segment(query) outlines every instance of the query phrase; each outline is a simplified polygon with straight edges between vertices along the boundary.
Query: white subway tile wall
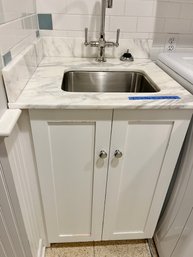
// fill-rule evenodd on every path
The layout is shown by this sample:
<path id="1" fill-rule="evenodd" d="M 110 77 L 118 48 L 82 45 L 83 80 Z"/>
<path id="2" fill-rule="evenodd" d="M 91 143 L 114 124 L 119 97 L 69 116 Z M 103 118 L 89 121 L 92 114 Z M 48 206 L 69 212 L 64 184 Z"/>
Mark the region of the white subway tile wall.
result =
<path id="1" fill-rule="evenodd" d="M 145 42 L 149 47 L 147 56 L 156 59 L 159 52 L 166 51 L 169 37 L 175 37 L 176 48 L 193 48 L 193 0 L 113 0 L 113 9 L 106 9 L 106 14 L 105 31 L 107 40 L 115 40 L 116 31 L 119 27 L 121 29 L 120 40 L 120 45 L 118 49 L 111 50 L 107 50 L 111 57 L 116 57 L 125 50 L 124 47 L 128 48 L 135 53 L 136 47 L 133 43 L 134 49 L 124 41 L 127 39 L 139 42 Z M 87 57 L 96 56 L 96 50 L 85 48 L 83 44 L 84 40 L 84 28 L 88 26 L 89 32 L 88 36 L 90 40 L 94 40 L 98 38 L 100 27 L 101 0 L 40 0 L 36 0 L 37 12 L 41 14 L 47 13 L 52 15 L 53 30 L 40 30 L 40 34 L 44 39 L 44 55 L 47 56 L 59 55 L 68 56 Z M 72 49 L 69 42 L 74 42 L 73 45 L 78 49 Z M 144 53 L 140 57 L 144 57 Z M 61 51 L 58 51 L 59 47 Z"/>
<path id="2" fill-rule="evenodd" d="M 8 22 L 15 19 L 30 15 L 34 13 L 35 13 L 35 1 L 31 0 L 0 0 L 0 24 Z"/>
<path id="3" fill-rule="evenodd" d="M 38 14 L 52 14 L 53 30 L 41 30 L 40 35 L 44 36 L 59 37 L 71 37 L 84 38 L 84 28 L 88 26 L 90 39 L 96 39 L 100 28 L 101 0 L 35 0 L 0 0 L 0 48 L 2 56 L 11 50 L 12 57 L 16 56 L 24 47 L 28 46 L 28 42 L 34 41 L 38 29 L 36 11 L 36 6 Z M 177 46 L 183 46 L 188 47 L 192 46 L 193 20 L 193 0 L 113 0 L 113 8 L 106 11 L 106 19 L 105 30 L 107 39 L 114 39 L 117 28 L 121 29 L 120 39 L 129 39 L 154 40 L 153 45 L 158 46 L 165 44 L 169 34 L 174 34 L 178 35 L 178 39 Z"/>
<path id="4" fill-rule="evenodd" d="M 1 54 L 3 55 L 7 53 L 10 49 L 14 48 L 17 44 L 21 44 L 22 41 L 25 40 L 32 35 L 36 36 L 35 35 L 35 31 L 37 30 L 37 21 L 36 23 L 37 18 L 36 15 L 31 15 L 24 18 L 20 18 L 15 20 L 16 21 L 11 21 L 4 24 L 0 25 L 0 46 Z"/>
<path id="5" fill-rule="evenodd" d="M 0 59 L 1 61 L 0 70 L 5 66 L 20 53 L 33 42 L 36 38 L 36 32 L 38 29 L 38 25 L 36 11 L 36 4 L 35 0 L 0 0 Z M 4 88 L 1 77 L 1 72 L 0 74 L 0 118 L 2 114 L 3 114 L 7 107 L 7 101 Z"/>
<path id="6" fill-rule="evenodd" d="M 36 38 L 36 32 L 38 29 L 38 25 L 36 11 L 36 5 L 35 0 L 0 0 L 0 51 L 1 55 L 5 55 L 7 52 L 11 51 L 12 57 L 13 57 L 23 51 L 26 46 L 29 46 L 26 43 L 30 37 L 30 43 L 32 42 L 31 40 Z"/>
<path id="7" fill-rule="evenodd" d="M 121 38 L 126 38 L 124 33 L 128 33 L 128 38 L 135 38 L 138 33 L 148 33 L 148 38 L 153 38 L 156 34 L 163 33 L 161 34 L 176 33 L 186 35 L 186 36 L 192 34 L 193 20 L 193 0 L 113 0 L 113 8 L 107 10 L 106 27 L 106 32 L 115 32 L 117 28 L 121 28 Z M 88 27 L 91 33 L 99 31 L 99 20 L 101 0 L 46 0 L 37 0 L 37 13 L 48 13 L 52 14 L 53 22 L 53 30 L 57 32 L 58 36 L 63 36 L 65 32 L 73 31 L 73 35 L 80 37 L 80 32 L 84 31 L 84 27 Z M 54 35 L 52 31 L 48 31 L 46 35 Z M 70 33 L 66 34 L 65 35 L 70 36 Z M 143 34 L 139 36 L 143 38 Z"/>

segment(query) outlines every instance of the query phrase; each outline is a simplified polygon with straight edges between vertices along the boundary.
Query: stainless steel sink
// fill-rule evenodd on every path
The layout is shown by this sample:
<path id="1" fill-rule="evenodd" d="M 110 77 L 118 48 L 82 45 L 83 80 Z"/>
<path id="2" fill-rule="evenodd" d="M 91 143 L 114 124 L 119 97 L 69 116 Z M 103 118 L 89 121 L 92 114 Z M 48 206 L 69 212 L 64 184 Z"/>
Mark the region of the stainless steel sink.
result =
<path id="1" fill-rule="evenodd" d="M 148 92 L 157 92 L 161 90 L 151 81 L 151 79 L 144 74 L 140 72 L 132 71 L 69 71 L 64 73 L 62 85 L 61 89 L 65 91 L 76 92 L 135 92 L 139 93 Z"/>

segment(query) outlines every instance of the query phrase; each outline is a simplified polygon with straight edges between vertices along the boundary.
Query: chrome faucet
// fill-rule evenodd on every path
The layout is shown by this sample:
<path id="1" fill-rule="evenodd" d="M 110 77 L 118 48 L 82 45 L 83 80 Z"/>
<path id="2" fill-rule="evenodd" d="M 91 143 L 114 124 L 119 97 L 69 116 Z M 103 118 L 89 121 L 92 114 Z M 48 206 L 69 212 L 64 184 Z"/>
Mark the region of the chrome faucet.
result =
<path id="1" fill-rule="evenodd" d="M 106 61 L 105 54 L 105 47 L 118 47 L 119 45 L 119 43 L 120 29 L 117 29 L 117 31 L 116 42 L 106 41 L 105 38 L 105 24 L 106 8 L 112 8 L 113 0 L 102 0 L 101 11 L 101 22 L 100 33 L 98 41 L 92 41 L 88 42 L 88 28 L 85 28 L 85 40 L 84 45 L 86 46 L 90 45 L 92 47 L 98 47 L 98 55 L 96 59 L 96 61 L 100 62 L 104 62 Z"/>

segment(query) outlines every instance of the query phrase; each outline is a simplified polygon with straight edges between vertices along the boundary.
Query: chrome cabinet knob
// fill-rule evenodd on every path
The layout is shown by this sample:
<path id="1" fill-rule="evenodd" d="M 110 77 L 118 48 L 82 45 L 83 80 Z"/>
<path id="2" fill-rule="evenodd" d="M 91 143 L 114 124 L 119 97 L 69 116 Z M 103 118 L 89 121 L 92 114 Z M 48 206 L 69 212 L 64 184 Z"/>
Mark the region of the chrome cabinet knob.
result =
<path id="1" fill-rule="evenodd" d="M 102 160 L 103 159 L 107 158 L 107 153 L 103 150 L 101 150 L 99 154 L 99 156 Z"/>
<path id="2" fill-rule="evenodd" d="M 123 154 L 122 153 L 121 151 L 117 150 L 116 150 L 114 154 L 115 158 L 121 158 Z"/>

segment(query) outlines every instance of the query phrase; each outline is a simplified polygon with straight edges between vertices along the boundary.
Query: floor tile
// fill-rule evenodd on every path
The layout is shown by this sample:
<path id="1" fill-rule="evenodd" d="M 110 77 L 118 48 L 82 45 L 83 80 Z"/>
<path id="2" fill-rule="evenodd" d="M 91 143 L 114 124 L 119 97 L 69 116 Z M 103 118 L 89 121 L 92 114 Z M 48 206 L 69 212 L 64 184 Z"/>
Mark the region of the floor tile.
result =
<path id="1" fill-rule="evenodd" d="M 52 244 L 51 247 L 47 248 L 46 251 L 46 257 L 94 257 L 94 252 L 93 243 L 68 243 L 66 244 Z"/>
<path id="2" fill-rule="evenodd" d="M 95 242 L 94 245 L 94 251 L 95 257 L 151 257 L 150 251 L 146 241 L 144 240 L 132 240 L 134 241 L 128 240 L 130 241 L 119 241 L 99 242 Z"/>

